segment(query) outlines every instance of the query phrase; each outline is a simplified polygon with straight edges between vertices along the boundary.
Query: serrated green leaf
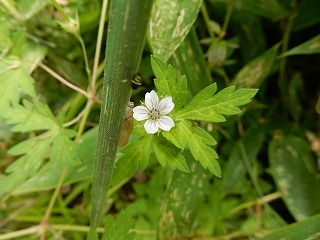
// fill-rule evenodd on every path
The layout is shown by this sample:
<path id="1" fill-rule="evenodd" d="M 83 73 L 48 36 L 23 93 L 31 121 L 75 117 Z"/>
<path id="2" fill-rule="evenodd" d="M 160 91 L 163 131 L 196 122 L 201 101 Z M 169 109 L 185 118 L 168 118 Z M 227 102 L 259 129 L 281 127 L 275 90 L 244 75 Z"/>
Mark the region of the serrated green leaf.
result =
<path id="1" fill-rule="evenodd" d="M 130 230 L 133 226 L 134 225 L 133 212 L 134 206 L 132 205 L 123 210 L 119 213 L 115 220 L 111 215 L 108 215 L 106 220 L 105 227 L 105 231 L 103 235 L 102 240 L 133 240 L 135 236 L 135 232 L 130 232 Z"/>
<path id="2" fill-rule="evenodd" d="M 187 144 L 187 140 L 188 136 L 186 135 L 185 135 L 187 131 L 183 128 L 185 128 L 185 125 L 180 121 L 178 122 L 176 122 L 174 128 L 173 128 L 169 131 L 163 131 L 161 132 L 163 136 L 177 147 L 181 149 L 184 149 Z"/>
<path id="3" fill-rule="evenodd" d="M 208 169 L 216 176 L 221 177 L 221 172 L 219 164 L 217 160 L 218 156 L 214 149 L 207 145 L 212 145 L 216 144 L 215 139 L 208 133 L 204 130 L 198 127 L 193 125 L 190 121 L 184 121 L 186 120 L 180 122 L 178 126 L 180 133 L 181 141 L 187 142 L 189 148 L 195 160 L 199 161 L 203 168 Z"/>
<path id="4" fill-rule="evenodd" d="M 187 0 L 174 1 L 170 0 L 156 0 L 153 6 L 148 34 L 148 39 L 152 49 L 154 55 L 160 58 L 166 62 L 183 41 L 197 17 L 202 1 L 198 0 L 191 1 Z"/>
<path id="5" fill-rule="evenodd" d="M 181 170 L 179 171 L 188 172 L 190 171 L 185 159 L 181 153 L 181 150 L 172 145 L 166 141 L 162 140 L 158 140 L 153 142 L 153 146 L 155 154 L 159 162 L 162 166 L 166 166 L 167 163 L 171 168 Z"/>
<path id="6" fill-rule="evenodd" d="M 191 111 L 195 109 L 199 106 L 199 102 L 203 101 L 204 99 L 208 99 L 216 92 L 217 88 L 217 87 L 216 83 L 213 83 L 205 88 L 196 95 L 184 108 L 179 111 L 177 115 L 180 116 L 179 114 L 185 112 Z"/>
<path id="7" fill-rule="evenodd" d="M 81 164 L 74 166 L 70 166 L 65 179 L 65 184 L 69 184 L 89 179 L 92 177 L 94 154 L 96 148 L 97 142 L 97 133 L 98 128 L 93 128 L 95 129 L 90 130 L 84 134 L 77 143 L 77 155 L 81 161 Z M 38 173 L 26 181 L 15 189 L 14 190 L 13 194 L 18 194 L 37 191 L 41 191 L 51 189 L 56 187 L 64 167 L 57 167 L 55 163 L 50 161 L 43 167 L 42 167 Z"/>
<path id="8" fill-rule="evenodd" d="M 115 167 L 111 182 L 111 185 L 114 185 L 125 179 L 130 179 L 134 174 L 136 172 L 138 163 L 137 162 L 139 158 L 140 154 L 138 153 L 134 153 L 130 154 L 126 154 L 122 156 L 116 161 L 115 166 Z"/>
<path id="9" fill-rule="evenodd" d="M 209 169 L 215 176 L 220 177 L 221 177 L 221 171 L 220 166 L 217 160 L 218 156 L 214 149 L 205 144 L 201 141 L 201 137 L 198 137 L 200 136 L 194 134 L 188 143 L 189 148 L 192 154 L 196 160 L 200 162 L 202 166 L 206 169 Z"/>
<path id="10" fill-rule="evenodd" d="M 189 135 L 191 131 L 199 136 L 205 144 L 213 146 L 213 145 L 217 145 L 215 140 L 208 132 L 203 129 L 199 127 L 197 127 L 190 122 L 188 121 L 178 121 L 177 123 L 176 121 L 174 128 L 167 132 L 163 130 L 162 134 L 165 138 L 171 142 L 177 147 L 181 149 L 185 148 L 188 142 Z"/>
<path id="11" fill-rule="evenodd" d="M 76 149 L 76 144 L 68 137 L 66 131 L 65 133 L 64 129 L 60 129 L 59 133 L 53 138 L 53 142 L 51 152 L 50 160 L 53 161 L 55 166 L 60 167 L 64 165 L 71 166 L 72 166 L 76 165 L 80 163 L 79 159 L 77 158 Z"/>
<path id="12" fill-rule="evenodd" d="M 31 103 L 30 101 L 24 100 L 22 105 L 18 105 L 11 107 L 5 107 L 3 111 L 0 107 L 1 117 L 5 119 L 8 124 L 15 125 L 12 127 L 12 131 L 17 132 L 24 132 L 38 130 L 47 130 L 53 128 L 57 126 L 55 119 L 51 111 L 48 106 L 36 100 Z"/>
<path id="13" fill-rule="evenodd" d="M 9 175 L 1 179 L 0 180 L 0 185 L 4 187 L 0 187 L 0 194 L 12 191 L 22 184 L 28 178 L 36 174 L 39 169 L 43 163 L 43 159 L 44 160 L 48 152 L 51 142 L 52 144 L 52 139 L 47 137 L 46 133 L 28 140 L 28 144 L 21 143 L 16 149 L 10 150 L 15 153 L 24 152 L 26 154 L 22 156 L 16 160 L 6 168 L 6 171 Z M 26 146 L 30 146 L 27 151 Z"/>
<path id="14" fill-rule="evenodd" d="M 177 119 L 184 119 L 200 121 L 219 122 L 225 121 L 225 117 L 222 115 L 234 115 L 240 113 L 240 109 L 238 107 L 248 103 L 254 97 L 257 92 L 257 89 L 237 89 L 236 91 L 234 86 L 228 87 L 222 90 L 213 96 L 216 90 L 216 85 L 212 84 L 203 90 L 191 100 L 189 104 L 179 111 L 176 116 Z"/>
<path id="15" fill-rule="evenodd" d="M 210 146 L 216 145 L 217 143 L 215 139 L 206 131 L 203 129 L 199 127 L 194 127 L 194 134 L 198 135 L 202 142 Z"/>
<path id="16" fill-rule="evenodd" d="M 134 159 L 135 162 L 137 162 L 139 171 L 143 171 L 145 169 L 149 161 L 151 146 L 153 136 L 151 135 L 146 135 L 133 142 L 122 149 L 121 152 L 126 155 L 131 155 L 130 159 Z"/>
<path id="17" fill-rule="evenodd" d="M 0 82 L 1 86 L 0 91 L 0 107 L 2 109 L 11 105 L 16 105 L 20 102 L 21 98 L 25 95 L 35 97 L 36 95 L 34 87 L 34 81 L 32 77 L 28 74 L 26 70 L 20 68 L 4 71 L 3 70 L 10 67 L 6 64 L 1 64 L 0 62 L 0 67 L 2 70 L 0 70 Z M 0 117 L 4 116 L 3 115 L 5 110 L 0 110 Z"/>
<path id="18" fill-rule="evenodd" d="M 316 167 L 308 145 L 303 139 L 292 136 L 287 136 L 285 137 L 279 137 L 271 142 L 268 152 L 269 152 L 269 157 L 271 168 L 271 172 L 273 177 L 285 203 L 292 215 L 299 221 L 303 220 L 314 214 L 318 213 L 320 210 L 320 187 L 319 182 L 317 179 Z"/>
<path id="19" fill-rule="evenodd" d="M 280 57 L 284 57 L 294 55 L 312 54 L 316 54 L 320 53 L 320 34 L 303 43 L 289 50 L 280 56 Z"/>
<path id="20" fill-rule="evenodd" d="M 52 132 L 48 131 L 40 135 L 31 138 L 21 142 L 15 145 L 11 148 L 8 151 L 9 154 L 13 156 L 16 156 L 28 153 L 30 150 L 31 149 L 35 147 L 35 145 L 48 140 L 48 139 L 52 138 Z"/>
<path id="21" fill-rule="evenodd" d="M 152 56 L 151 61 L 152 68 L 156 77 L 155 81 L 155 85 L 158 91 L 159 91 L 164 95 L 171 96 L 175 105 L 174 111 L 175 109 L 175 111 L 179 109 L 180 109 L 186 98 L 187 94 L 187 81 L 185 76 L 180 77 L 177 81 L 176 70 L 170 65 L 167 66 L 164 62 L 158 58 Z"/>

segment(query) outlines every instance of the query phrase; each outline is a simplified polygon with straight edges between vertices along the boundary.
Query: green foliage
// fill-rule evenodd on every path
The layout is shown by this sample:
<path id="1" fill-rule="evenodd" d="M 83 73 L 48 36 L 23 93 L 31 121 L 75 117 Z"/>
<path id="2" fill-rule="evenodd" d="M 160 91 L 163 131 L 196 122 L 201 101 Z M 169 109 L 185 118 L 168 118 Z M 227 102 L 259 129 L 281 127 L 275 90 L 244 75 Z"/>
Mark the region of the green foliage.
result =
<path id="1" fill-rule="evenodd" d="M 102 240 L 130 240 L 134 239 L 135 235 L 134 231 L 133 233 L 128 231 L 133 227 L 134 223 L 134 219 L 132 218 L 133 212 L 133 206 L 130 206 L 120 212 L 116 219 L 113 219 L 113 217 L 109 215 L 106 219 L 105 227 L 106 231 L 103 235 Z"/>
<path id="2" fill-rule="evenodd" d="M 155 76 L 155 85 L 159 92 L 163 95 L 171 96 L 175 105 L 175 110 L 172 114 L 173 119 L 176 120 L 176 125 L 170 132 L 162 132 L 163 136 L 174 144 L 178 149 L 163 140 L 165 139 L 154 140 L 153 148 L 156 156 L 160 164 L 164 166 L 168 163 L 172 168 L 188 172 L 189 169 L 183 156 L 180 152 L 187 144 L 195 160 L 199 161 L 204 168 L 209 170 L 216 176 L 221 177 L 221 172 L 220 167 L 217 161 L 218 157 L 217 153 L 210 147 L 216 143 L 213 137 L 199 127 L 192 126 L 192 122 L 187 120 L 197 121 L 222 122 L 226 120 L 223 115 L 233 115 L 241 112 L 238 107 L 248 103 L 257 92 L 257 89 L 239 89 L 235 90 L 235 87 L 228 87 L 215 94 L 217 89 L 216 84 L 211 84 L 199 93 L 184 107 L 184 103 L 187 96 L 187 78 L 183 76 L 177 79 L 176 72 L 171 65 L 167 65 L 158 58 L 152 56 L 151 63 Z M 136 159 L 141 162 L 137 164 L 142 171 L 147 165 L 150 152 L 144 148 L 150 148 L 150 142 L 141 138 L 137 143 L 133 143 L 126 147 L 122 151 L 125 155 L 122 160 L 126 162 Z M 133 171 L 130 171 L 128 177 L 132 175 Z M 151 138 L 147 134 L 146 138 Z"/>
<path id="3" fill-rule="evenodd" d="M 317 214 L 301 222 L 296 223 L 280 229 L 270 234 L 261 239 L 266 240 L 280 239 L 284 237 L 287 239 L 293 240 L 306 239 L 316 239 L 320 236 L 319 230 L 320 224 L 320 215 L 318 214 Z"/>
<path id="4" fill-rule="evenodd" d="M 185 0 L 180 1 L 160 0 L 156 0 L 153 6 L 149 30 L 148 39 L 152 49 L 155 56 L 160 58 L 166 62 L 171 56 L 174 52 L 179 46 L 187 35 L 190 29 L 195 21 L 197 17 L 198 12 L 202 2 L 201 0 L 196 0 L 192 2 Z"/>
<path id="5" fill-rule="evenodd" d="M 315 54 L 320 53 L 320 35 L 317 35 L 311 39 L 293 48 L 281 55 L 282 57 L 287 56 L 305 54 Z"/>
<path id="6" fill-rule="evenodd" d="M 320 211 L 320 187 L 319 182 L 317 179 L 315 168 L 308 145 L 304 140 L 297 137 L 289 136 L 283 138 L 279 135 L 279 139 L 275 139 L 270 143 L 269 150 L 269 155 L 271 167 L 271 172 L 287 206 L 290 211 L 297 220 L 300 221 L 304 220 Z"/>

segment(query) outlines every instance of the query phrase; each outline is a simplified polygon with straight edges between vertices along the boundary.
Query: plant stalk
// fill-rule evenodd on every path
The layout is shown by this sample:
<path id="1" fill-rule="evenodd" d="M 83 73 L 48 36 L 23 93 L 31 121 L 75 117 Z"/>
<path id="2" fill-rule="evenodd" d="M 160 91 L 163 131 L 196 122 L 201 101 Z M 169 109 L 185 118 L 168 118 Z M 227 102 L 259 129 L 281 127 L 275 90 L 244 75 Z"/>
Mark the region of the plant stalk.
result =
<path id="1" fill-rule="evenodd" d="M 110 182 L 112 177 L 119 138 L 121 126 L 125 116 L 125 110 L 128 104 L 131 93 L 131 81 L 137 73 L 145 41 L 149 17 L 152 5 L 152 1 L 138 0 L 111 0 L 106 49 L 105 68 L 104 81 L 102 93 L 102 102 L 99 126 L 98 141 L 94 166 L 91 217 L 91 229 L 95 230 L 99 226 L 103 213 Z"/>

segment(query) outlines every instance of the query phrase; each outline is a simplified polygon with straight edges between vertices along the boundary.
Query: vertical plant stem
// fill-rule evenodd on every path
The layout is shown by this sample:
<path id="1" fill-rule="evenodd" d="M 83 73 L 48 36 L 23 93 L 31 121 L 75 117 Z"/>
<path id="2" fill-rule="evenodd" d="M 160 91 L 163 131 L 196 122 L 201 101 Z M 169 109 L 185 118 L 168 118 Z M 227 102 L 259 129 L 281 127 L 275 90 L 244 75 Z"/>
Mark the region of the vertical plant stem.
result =
<path id="1" fill-rule="evenodd" d="M 91 217 L 91 229 L 95 230 L 99 226 L 102 216 L 110 181 L 112 177 L 115 159 L 120 133 L 121 126 L 123 122 L 126 108 L 131 94 L 131 81 L 138 70 L 145 40 L 148 21 L 152 5 L 152 1 L 138 0 L 111 0 L 106 49 L 106 59 L 104 83 L 102 93 L 102 103 L 100 116 L 98 140 L 97 148 L 94 166 Z"/>
<path id="2" fill-rule="evenodd" d="M 232 13 L 234 5 L 234 0 L 230 0 L 228 3 L 227 13 L 225 17 L 224 22 L 221 33 L 219 37 L 221 39 L 225 36 L 227 29 Z"/>
<path id="3" fill-rule="evenodd" d="M 80 42 L 83 53 L 85 63 L 85 67 L 88 78 L 89 79 L 90 79 L 90 75 L 91 73 L 89 64 L 87 54 L 85 45 L 83 39 L 79 33 L 77 33 L 79 32 L 75 33 L 75 35 L 79 42 Z"/>
<path id="4" fill-rule="evenodd" d="M 288 20 L 284 34 L 282 40 L 282 47 L 281 54 L 285 53 L 288 49 L 289 42 L 290 38 L 290 35 L 295 16 L 296 16 L 296 0 L 292 0 L 291 5 L 292 9 L 290 15 L 289 14 Z M 278 83 L 279 89 L 283 99 L 286 99 L 286 92 L 285 88 L 286 82 L 285 72 L 286 62 L 286 57 L 282 57 L 280 60 L 280 65 Z"/>
<path id="5" fill-rule="evenodd" d="M 215 37 L 211 29 L 210 22 L 210 18 L 208 14 L 208 12 L 206 6 L 204 2 L 202 2 L 201 7 L 201 12 L 206 26 L 210 36 L 211 40 L 215 39 Z"/>
<path id="6" fill-rule="evenodd" d="M 102 42 L 104 26 L 106 15 L 108 4 L 108 0 L 103 0 L 100 19 L 99 23 L 99 27 L 97 39 L 95 54 L 93 67 L 91 79 L 91 84 L 90 89 L 92 93 L 92 95 L 96 95 L 95 94 L 96 85 L 97 73 L 99 62 L 100 54 Z"/>

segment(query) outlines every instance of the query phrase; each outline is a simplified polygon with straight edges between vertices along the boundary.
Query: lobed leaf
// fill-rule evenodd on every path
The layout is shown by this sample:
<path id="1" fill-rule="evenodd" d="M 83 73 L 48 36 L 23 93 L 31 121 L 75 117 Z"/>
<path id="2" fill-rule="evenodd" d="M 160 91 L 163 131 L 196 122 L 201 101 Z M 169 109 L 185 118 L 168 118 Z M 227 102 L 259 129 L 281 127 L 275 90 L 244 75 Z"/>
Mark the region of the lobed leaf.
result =
<path id="1" fill-rule="evenodd" d="M 178 141 L 172 141 L 177 147 L 182 149 L 188 146 L 195 160 L 199 161 L 202 166 L 206 169 L 209 169 L 215 176 L 221 177 L 221 172 L 219 164 L 217 161 L 218 157 L 217 153 L 208 145 L 215 145 L 216 143 L 215 139 L 207 132 L 199 127 L 193 125 L 190 121 L 182 120 L 176 124 L 176 127 L 172 131 L 176 131 L 179 135 Z M 172 139 L 171 136 L 175 136 L 176 133 L 171 134 L 173 135 L 165 134 L 163 135 L 168 138 L 169 142 Z"/>
<path id="2" fill-rule="evenodd" d="M 134 214 L 134 207 L 131 205 L 124 210 L 123 209 L 115 219 L 110 215 L 107 216 L 105 226 L 105 231 L 102 237 L 102 240 L 133 240 L 135 237 L 135 232 L 130 231 L 130 230 L 134 225 L 133 212 Z"/>
<path id="3" fill-rule="evenodd" d="M 190 171 L 188 166 L 184 157 L 181 153 L 181 150 L 176 148 L 168 142 L 160 140 L 161 141 L 154 141 L 153 144 L 154 151 L 157 158 L 159 162 L 162 166 L 166 166 L 167 163 L 171 168 L 180 170 L 180 171 L 184 172 L 188 172 Z"/>
<path id="4" fill-rule="evenodd" d="M 35 100 L 31 102 L 27 100 L 23 100 L 23 105 L 18 105 L 11 107 L 7 107 L 0 109 L 1 117 L 5 119 L 8 124 L 13 125 L 12 131 L 17 132 L 25 132 L 37 130 L 47 130 L 55 128 L 57 123 L 56 124 L 55 118 L 52 113 L 48 106 L 44 104 L 39 101 Z"/>
<path id="5" fill-rule="evenodd" d="M 191 100 L 189 104 L 179 111 L 176 116 L 177 119 L 184 119 L 200 121 L 219 122 L 225 121 L 225 117 L 222 115 L 232 115 L 240 113 L 240 109 L 237 107 L 247 104 L 254 97 L 258 90 L 256 89 L 237 89 L 236 91 L 234 86 L 228 87 L 222 90 L 218 93 L 212 97 L 216 90 L 216 84 L 212 84 L 204 89 Z"/>
<path id="6" fill-rule="evenodd" d="M 159 91 L 164 95 L 171 96 L 175 105 L 174 111 L 181 108 L 188 94 L 187 89 L 187 81 L 185 76 L 180 77 L 177 81 L 176 70 L 170 65 L 166 65 L 162 60 L 153 56 L 151 59 L 151 64 L 156 78 L 154 82 L 157 89 Z"/>

